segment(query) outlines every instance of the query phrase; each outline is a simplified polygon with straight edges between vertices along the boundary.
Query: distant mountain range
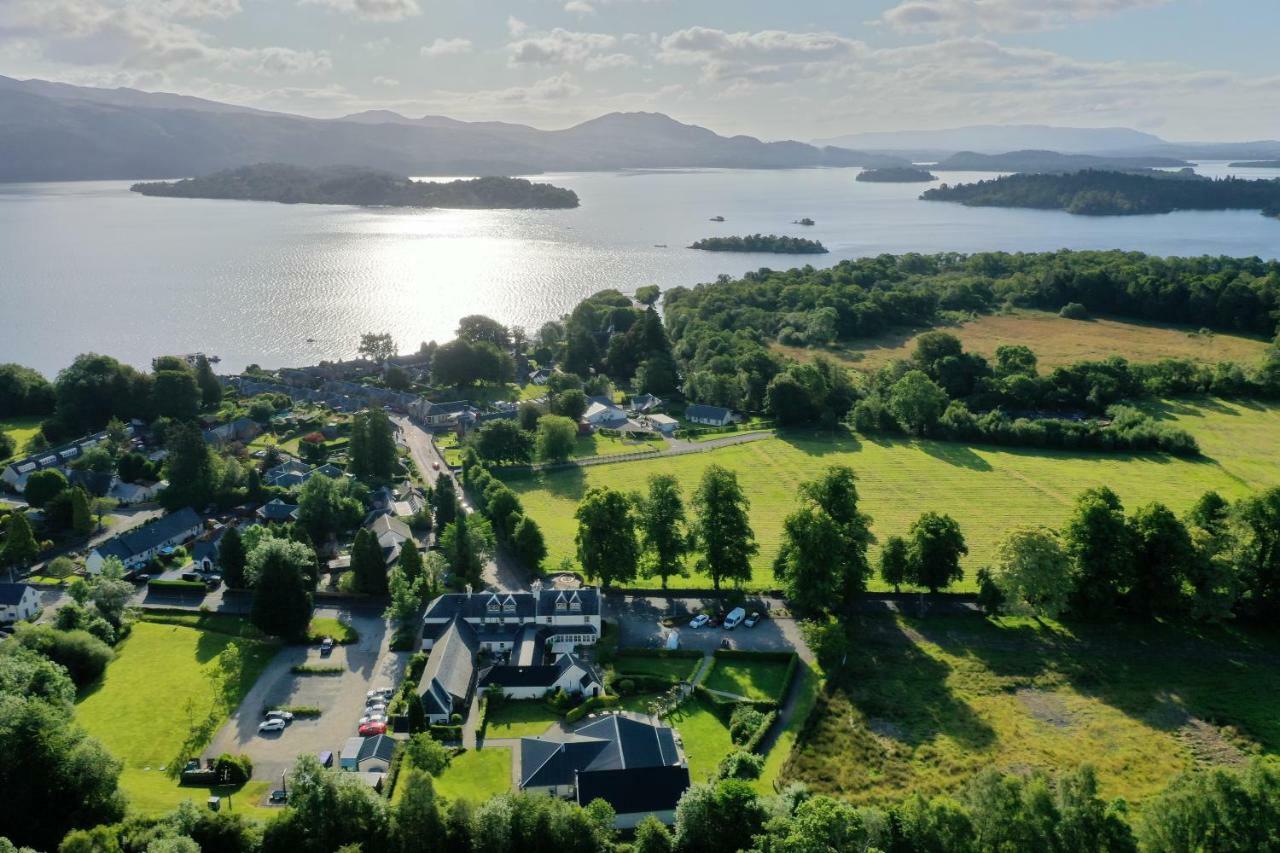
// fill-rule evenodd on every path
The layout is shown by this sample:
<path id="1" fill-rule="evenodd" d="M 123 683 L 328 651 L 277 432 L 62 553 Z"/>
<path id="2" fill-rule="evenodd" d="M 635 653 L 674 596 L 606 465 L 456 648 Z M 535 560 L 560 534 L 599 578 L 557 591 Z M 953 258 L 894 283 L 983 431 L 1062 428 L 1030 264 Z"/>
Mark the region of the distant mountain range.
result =
<path id="1" fill-rule="evenodd" d="M 1177 158 L 1153 156 L 1106 156 L 1079 154 L 1068 154 L 1043 150 L 1022 150 L 996 154 L 985 154 L 968 151 L 960 152 L 942 160 L 930 167 L 937 171 L 1051 172 L 1077 171 L 1083 169 L 1096 169 L 1126 171 L 1159 168 L 1187 167 L 1192 164 Z"/>
<path id="2" fill-rule="evenodd" d="M 991 154 L 1024 150 L 1052 151 L 1067 154 L 1089 154 L 1101 156 L 1164 157 L 1183 160 L 1272 159 L 1280 156 L 1280 141 L 1270 140 L 1234 143 L 1198 142 L 1170 142 L 1152 134 L 1121 127 L 1077 128 L 1040 125 L 977 125 L 939 130 L 858 133 L 816 141 L 814 145 L 829 145 L 910 158 L 918 162 L 935 162 L 960 152 Z"/>
<path id="3" fill-rule="evenodd" d="M 414 120 L 388 111 L 366 112 L 334 120 L 256 110 L 187 96 L 123 89 L 110 90 L 0 77 L 0 181 L 168 178 L 202 175 L 251 163 L 272 162 L 307 167 L 350 165 L 412 175 L 516 175 L 542 172 L 644 168 L 786 168 L 820 166 L 907 166 L 903 158 L 867 154 L 832 146 L 818 147 L 795 141 L 767 142 L 748 136 L 728 137 L 654 113 L 612 113 L 563 130 L 548 131 L 503 122 L 465 122 L 433 115 Z"/>

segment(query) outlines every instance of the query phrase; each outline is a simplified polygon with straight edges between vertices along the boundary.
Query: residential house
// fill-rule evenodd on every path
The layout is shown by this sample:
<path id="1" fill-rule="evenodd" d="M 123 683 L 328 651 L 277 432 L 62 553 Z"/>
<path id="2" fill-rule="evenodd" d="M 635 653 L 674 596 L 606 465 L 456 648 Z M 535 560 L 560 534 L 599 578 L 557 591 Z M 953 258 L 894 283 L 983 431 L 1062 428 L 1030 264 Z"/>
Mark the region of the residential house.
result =
<path id="1" fill-rule="evenodd" d="M 31 474 L 42 470 L 55 469 L 66 473 L 70 463 L 81 456 L 88 450 L 108 440 L 108 432 L 102 431 L 60 446 L 43 450 L 23 458 L 13 460 L 0 469 L 0 479 L 16 492 L 20 493 L 24 491 L 27 480 Z M 125 426 L 124 433 L 126 437 L 132 438 L 138 429 L 133 422 Z"/>
<path id="2" fill-rule="evenodd" d="M 668 415 L 655 413 L 647 415 L 641 421 L 652 430 L 666 436 L 673 435 L 679 426 L 679 422 L 674 418 Z"/>
<path id="3" fill-rule="evenodd" d="M 588 397 L 588 406 L 583 415 L 583 420 L 594 428 L 606 428 L 617 429 L 626 424 L 628 420 L 626 412 L 608 398 L 601 396 Z"/>
<path id="4" fill-rule="evenodd" d="M 370 737 L 352 737 L 346 741 L 340 753 L 339 768 L 345 771 L 367 773 L 387 773 L 397 742 L 391 737 L 383 734 Z"/>
<path id="5" fill-rule="evenodd" d="M 169 485 L 167 480 L 162 480 L 156 483 L 146 484 L 115 481 L 107 495 L 125 506 L 149 502 L 157 499 L 160 493 Z"/>
<path id="6" fill-rule="evenodd" d="M 542 736 L 520 738 L 520 791 L 568 798 L 584 806 L 596 799 L 604 799 L 616 811 L 615 827 L 629 830 L 650 814 L 666 824 L 674 824 L 676 804 L 691 784 L 687 761 L 672 728 L 634 716 L 615 713 L 606 715 L 568 732 L 556 727 Z"/>
<path id="7" fill-rule="evenodd" d="M 433 644 L 417 689 L 428 724 L 448 724 L 452 715 L 456 713 L 465 715 L 470 704 L 475 685 L 475 658 L 480 646 L 476 629 L 466 620 L 455 614 Z"/>
<path id="8" fill-rule="evenodd" d="M 261 522 L 274 523 L 290 522 L 297 519 L 299 506 L 289 504 L 278 498 L 276 498 L 256 510 L 256 516 Z"/>
<path id="9" fill-rule="evenodd" d="M 94 548 L 86 559 L 86 570 L 91 574 L 99 574 L 106 560 L 112 557 L 119 559 L 126 567 L 144 563 L 160 554 L 164 549 L 177 547 L 198 536 L 203 529 L 203 520 L 192 508 L 183 508 L 147 524 L 121 534 L 106 541 Z"/>
<path id="10" fill-rule="evenodd" d="M 7 624 L 32 618 L 40 609 L 40 599 L 37 590 L 32 586 L 25 584 L 0 583 L 0 623 Z"/>
<path id="11" fill-rule="evenodd" d="M 310 466 L 296 459 L 290 458 L 264 472 L 262 478 L 263 485 L 271 487 L 292 488 L 304 483 L 311 470 Z"/>
<path id="12" fill-rule="evenodd" d="M 223 446 L 234 442 L 248 443 L 261 434 L 262 428 L 257 422 L 247 417 L 241 417 L 227 423 L 219 425 L 205 431 L 203 435 L 206 443 L 217 446 Z"/>
<path id="13" fill-rule="evenodd" d="M 230 528 L 225 525 L 219 525 L 214 529 L 191 545 L 190 553 L 197 570 L 209 573 L 213 572 L 218 568 L 220 549 L 223 539 Z"/>
<path id="14" fill-rule="evenodd" d="M 549 381 L 553 371 L 547 368 L 541 368 L 531 371 L 528 375 L 528 382 L 540 386 L 546 385 Z"/>
<path id="15" fill-rule="evenodd" d="M 646 394 L 630 397 L 629 407 L 631 411 L 640 414 L 647 414 L 653 412 L 658 408 L 663 405 L 663 401 L 659 398 L 649 393 L 644 393 Z"/>
<path id="16" fill-rule="evenodd" d="M 410 543 L 410 547 L 417 547 L 417 542 L 407 524 L 399 519 L 384 513 L 378 515 L 364 526 L 377 538 L 378 543 L 381 548 L 388 567 L 399 559 L 400 553 L 406 542 Z"/>
<path id="17" fill-rule="evenodd" d="M 593 645 L 601 636 L 602 606 L 599 590 L 590 587 L 576 590 L 545 589 L 536 583 L 532 592 L 509 592 L 453 593 L 440 596 L 430 602 L 423 618 L 423 648 L 429 649 L 453 619 L 459 617 L 471 624 L 477 631 L 482 647 L 491 652 L 515 651 L 521 642 L 526 627 L 536 627 L 542 645 L 550 645 L 552 654 L 570 651 L 581 645 Z"/>
<path id="18" fill-rule="evenodd" d="M 451 428 L 460 416 L 471 411 L 474 407 L 467 401 L 459 401 L 436 403 L 424 398 L 418 398 L 409 408 L 410 415 L 430 429 L 444 429 Z"/>
<path id="19" fill-rule="evenodd" d="M 686 408 L 685 419 L 691 422 L 704 425 L 720 427 L 726 426 L 733 421 L 733 412 L 729 409 L 721 407 L 699 404 L 691 404 Z"/>
<path id="20" fill-rule="evenodd" d="M 564 653 L 558 656 L 554 663 L 534 665 L 497 665 L 486 668 L 479 675 L 479 686 L 483 691 L 495 685 L 501 688 L 505 696 L 512 699 L 539 699 L 557 690 L 572 694 L 590 697 L 601 695 L 604 691 L 602 679 L 594 667 L 574 654 Z"/>

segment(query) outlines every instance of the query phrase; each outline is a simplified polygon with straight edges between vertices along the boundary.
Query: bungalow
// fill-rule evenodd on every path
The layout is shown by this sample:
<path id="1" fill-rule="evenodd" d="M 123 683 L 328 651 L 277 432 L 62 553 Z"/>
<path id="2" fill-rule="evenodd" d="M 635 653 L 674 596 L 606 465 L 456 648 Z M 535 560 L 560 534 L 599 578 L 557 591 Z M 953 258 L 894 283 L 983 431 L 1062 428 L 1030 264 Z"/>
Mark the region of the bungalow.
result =
<path id="1" fill-rule="evenodd" d="M 108 440 L 108 432 L 102 431 L 63 445 L 38 452 L 26 457 L 13 460 L 0 469 L 0 479 L 16 492 L 20 493 L 24 491 L 27 480 L 31 474 L 41 470 L 58 469 L 65 473 L 70 463 L 81 456 L 86 451 Z M 125 425 L 124 433 L 126 437 L 132 438 L 136 431 L 134 423 Z"/>
<path id="2" fill-rule="evenodd" d="M 297 519 L 299 506 L 286 503 L 279 498 L 275 498 L 257 510 L 255 514 L 261 522 L 289 522 Z"/>
<path id="3" fill-rule="evenodd" d="M 646 416 L 641 420 L 651 429 L 663 435 L 668 436 L 672 435 L 679 427 L 679 422 L 674 418 L 668 415 L 655 413 Z"/>
<path id="4" fill-rule="evenodd" d="M 11 623 L 31 619 L 40 610 L 40 600 L 39 595 L 35 588 L 26 584 L 0 583 L 0 623 Z"/>
<path id="5" fill-rule="evenodd" d="M 206 443 L 217 446 L 223 446 L 234 442 L 248 443 L 261 434 L 262 428 L 256 421 L 247 417 L 241 417 L 225 424 L 222 424 L 205 431 L 203 435 Z"/>
<path id="6" fill-rule="evenodd" d="M 387 773 L 397 742 L 387 735 L 378 735 L 371 737 L 352 737 L 346 741 L 340 753 L 339 768 L 345 771 L 367 773 Z"/>
<path id="7" fill-rule="evenodd" d="M 195 511 L 188 506 L 138 528 L 123 533 L 104 542 L 93 549 L 85 561 L 86 569 L 89 574 L 99 574 L 107 558 L 116 557 L 127 567 L 146 562 L 159 554 L 163 549 L 176 547 L 198 536 L 203 528 L 203 521 Z"/>
<path id="8" fill-rule="evenodd" d="M 610 714 L 568 732 L 557 726 L 541 736 L 520 738 L 520 790 L 571 799 L 584 806 L 596 799 L 603 799 L 614 808 L 616 828 L 631 829 L 650 814 L 666 824 L 674 823 L 676 805 L 691 783 L 687 762 L 671 728 L 632 715 Z"/>
<path id="9" fill-rule="evenodd" d="M 162 480 L 156 483 L 148 484 L 127 483 L 122 481 L 115 482 L 108 493 L 110 497 L 116 500 L 122 505 L 132 505 L 155 500 L 162 491 L 168 487 L 168 481 Z"/>
<path id="10" fill-rule="evenodd" d="M 714 406 L 699 404 L 690 404 L 685 411 L 685 419 L 694 423 L 711 426 L 724 427 L 733 421 L 733 413 L 730 409 Z"/>
<path id="11" fill-rule="evenodd" d="M 479 674 L 480 689 L 485 690 L 497 685 L 506 697 L 514 699 L 540 699 L 557 690 L 572 694 L 591 697 L 603 694 L 603 681 L 591 665 L 572 653 L 562 653 L 553 664 L 537 665 L 498 665 L 489 667 Z"/>
<path id="12" fill-rule="evenodd" d="M 475 685 L 475 657 L 480 646 L 475 628 L 463 618 L 455 616 L 433 644 L 417 690 L 428 724 L 448 724 L 453 713 L 465 714 L 472 698 Z"/>
<path id="13" fill-rule="evenodd" d="M 312 467 L 296 459 L 289 459 L 264 472 L 262 479 L 263 485 L 268 486 L 286 488 L 292 488 L 305 482 Z"/>
<path id="14" fill-rule="evenodd" d="M 628 419 L 626 413 L 608 398 L 601 396 L 588 397 L 588 406 L 583 416 L 583 420 L 594 428 L 609 428 L 616 429 L 626 424 Z"/>
<path id="15" fill-rule="evenodd" d="M 452 426 L 459 416 L 472 410 L 472 405 L 467 401 L 457 401 L 441 403 L 435 403 L 424 398 L 420 398 L 409 405 L 409 414 L 420 421 L 429 428 L 446 428 Z"/>
<path id="16" fill-rule="evenodd" d="M 631 397 L 629 405 L 631 411 L 640 414 L 646 414 L 654 411 L 662 405 L 664 401 L 652 394 L 647 393 L 645 394 Z"/>
<path id="17" fill-rule="evenodd" d="M 206 536 L 193 543 L 190 551 L 192 560 L 198 570 L 209 573 L 214 572 L 219 566 L 220 549 L 223 539 L 230 528 L 224 525 L 220 525 Z"/>
<path id="18" fill-rule="evenodd" d="M 395 562 L 399 557 L 401 551 L 406 542 L 410 543 L 412 547 L 417 547 L 417 542 L 407 524 L 399 519 L 386 514 L 380 514 L 370 522 L 366 524 L 366 528 L 376 537 L 388 566 Z"/>
<path id="19" fill-rule="evenodd" d="M 552 374 L 552 370 L 545 368 L 541 368 L 531 371 L 528 375 L 528 379 L 529 383 L 541 386 L 547 384 Z"/>

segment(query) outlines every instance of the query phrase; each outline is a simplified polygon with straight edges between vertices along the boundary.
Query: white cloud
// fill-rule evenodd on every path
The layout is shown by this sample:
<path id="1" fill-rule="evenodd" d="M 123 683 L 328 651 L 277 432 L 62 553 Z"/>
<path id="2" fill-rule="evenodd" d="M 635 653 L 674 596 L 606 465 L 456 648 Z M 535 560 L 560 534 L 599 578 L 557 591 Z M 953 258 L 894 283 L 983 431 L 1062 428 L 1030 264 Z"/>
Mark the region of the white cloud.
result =
<path id="1" fill-rule="evenodd" d="M 582 90 L 567 72 L 556 76 L 545 78 L 527 86 L 510 87 L 505 89 L 475 93 L 479 97 L 507 103 L 533 101 L 550 101 L 567 99 L 580 94 Z"/>
<path id="2" fill-rule="evenodd" d="M 508 45 L 511 65 L 539 65 L 543 66 L 580 63 L 585 61 L 594 54 L 614 47 L 617 43 L 616 36 L 600 33 L 577 32 L 556 28 L 549 32 L 513 42 Z"/>
<path id="3" fill-rule="evenodd" d="M 160 0 L 156 4 L 158 11 L 175 17 L 192 18 L 217 18 L 224 19 L 240 13 L 242 8 L 239 0 Z"/>
<path id="4" fill-rule="evenodd" d="M 528 30 L 528 24 L 512 15 L 508 16 L 506 24 L 508 32 L 511 37 L 518 37 Z"/>
<path id="5" fill-rule="evenodd" d="M 320 5 L 372 21 L 398 21 L 421 14 L 421 8 L 416 0 L 299 0 L 299 5 Z"/>
<path id="6" fill-rule="evenodd" d="M 878 21 L 900 31 L 909 32 L 959 31 L 976 29 L 991 32 L 1039 31 L 1061 27 L 1073 22 L 1114 14 L 1134 9 L 1164 5 L 1171 0 L 904 0 L 883 13 Z"/>
<path id="7" fill-rule="evenodd" d="M 584 61 L 583 66 L 587 71 L 595 71 L 628 67 L 634 67 L 638 62 L 632 55 L 621 53 L 613 53 L 604 55 L 590 56 Z"/>
<path id="8" fill-rule="evenodd" d="M 584 15 L 593 15 L 597 13 L 595 7 L 585 0 L 569 0 L 563 7 L 565 12 L 573 14 Z"/>
<path id="9" fill-rule="evenodd" d="M 375 76 L 372 81 L 376 85 L 387 88 L 395 88 L 400 86 L 400 81 L 394 78 L 382 76 Z"/>
<path id="10" fill-rule="evenodd" d="M 220 58 L 219 70 L 248 70 L 256 74 L 275 76 L 326 72 L 332 69 L 332 60 L 326 51 L 301 51 L 280 47 L 250 49 L 234 48 L 214 51 L 209 58 Z"/>
<path id="11" fill-rule="evenodd" d="M 429 45 L 422 47 L 420 51 L 421 55 L 433 57 L 469 54 L 473 48 L 472 42 L 465 38 L 437 38 Z"/>

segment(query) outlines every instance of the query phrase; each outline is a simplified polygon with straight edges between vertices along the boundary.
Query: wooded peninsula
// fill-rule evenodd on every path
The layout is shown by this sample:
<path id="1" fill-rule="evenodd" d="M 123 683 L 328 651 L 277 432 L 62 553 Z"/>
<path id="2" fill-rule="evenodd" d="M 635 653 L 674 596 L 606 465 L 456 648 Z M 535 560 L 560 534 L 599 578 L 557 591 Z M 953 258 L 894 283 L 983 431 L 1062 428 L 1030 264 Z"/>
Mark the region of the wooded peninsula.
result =
<path id="1" fill-rule="evenodd" d="M 937 177 L 925 169 L 906 167 L 892 167 L 890 168 L 873 169 L 862 171 L 856 176 L 855 180 L 861 182 L 876 182 L 899 183 L 926 182 L 937 180 Z"/>
<path id="2" fill-rule="evenodd" d="M 1264 215 L 1275 216 L 1280 212 L 1280 180 L 1209 179 L 1188 173 L 1132 173 L 1087 170 L 1069 174 L 1016 174 L 970 184 L 944 185 L 924 191 L 921 199 L 957 202 L 969 206 L 1009 207 L 1060 210 L 1079 215 L 1126 215 L 1164 213 L 1180 210 L 1261 210 Z"/>
<path id="3" fill-rule="evenodd" d="M 690 245 L 689 248 L 707 251 L 726 252 L 752 252 L 786 254 L 821 254 L 829 252 L 819 241 L 802 238 L 774 235 L 755 234 L 746 236 L 716 237 L 702 239 Z"/>
<path id="4" fill-rule="evenodd" d="M 130 189 L 143 195 L 186 198 L 229 199 L 293 203 L 467 209 L 516 209 L 575 208 L 579 206 L 578 195 L 571 190 L 520 178 L 488 177 L 440 182 L 420 182 L 386 172 L 352 167 L 313 169 L 280 164 L 258 164 L 174 182 L 135 183 Z"/>

